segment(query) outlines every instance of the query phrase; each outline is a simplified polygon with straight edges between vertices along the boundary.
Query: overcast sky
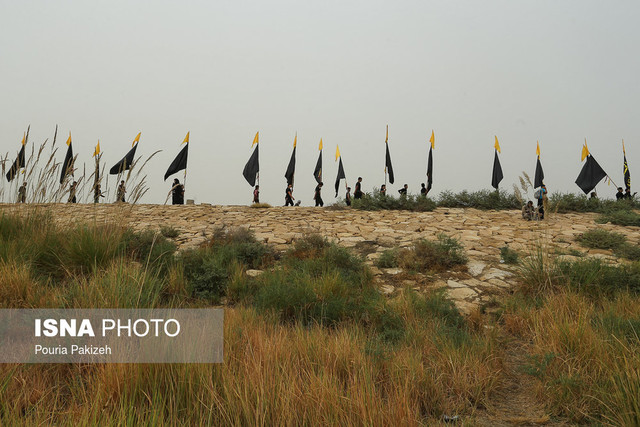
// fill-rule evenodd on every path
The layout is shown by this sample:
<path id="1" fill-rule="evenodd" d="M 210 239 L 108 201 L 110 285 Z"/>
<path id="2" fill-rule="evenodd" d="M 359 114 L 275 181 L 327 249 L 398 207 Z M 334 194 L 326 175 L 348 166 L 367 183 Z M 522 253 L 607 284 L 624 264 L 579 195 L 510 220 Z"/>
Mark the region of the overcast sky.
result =
<path id="1" fill-rule="evenodd" d="M 335 147 L 339 144 L 349 185 L 362 175 L 366 192 L 384 182 L 385 125 L 389 124 L 389 145 L 396 175 L 393 193 L 405 183 L 414 194 L 425 179 L 429 135 L 435 130 L 434 192 L 490 189 L 494 134 L 499 137 L 504 177 L 502 187 L 510 189 L 524 170 L 534 176 L 536 143 L 539 139 L 549 192 L 580 192 L 574 182 L 581 168 L 580 153 L 585 136 L 592 154 L 616 182 L 622 186 L 622 138 L 626 145 L 633 186 L 640 180 L 640 83 L 639 29 L 640 1 L 476 1 L 292 1 L 65 1 L 57 2 L 0 0 L 0 151 L 14 158 L 27 125 L 31 125 L 30 142 L 39 143 L 52 136 L 57 123 L 62 135 L 71 131 L 79 162 L 92 163 L 91 155 L 99 138 L 108 169 L 125 154 L 137 132 L 142 132 L 137 154 L 144 156 L 163 149 L 146 167 L 150 190 L 142 202 L 163 203 L 171 182 L 163 182 L 164 172 L 177 153 L 187 131 L 191 132 L 186 198 L 217 204 L 249 204 L 252 190 L 240 173 L 250 155 L 253 136 L 260 130 L 261 200 L 276 205 L 284 203 L 285 173 L 296 131 L 298 141 L 295 197 L 311 205 L 319 138 L 324 141 L 324 202 L 333 202 L 333 184 L 337 170 Z M 601 196 L 613 196 L 615 190 L 602 182 L 597 189 Z"/>

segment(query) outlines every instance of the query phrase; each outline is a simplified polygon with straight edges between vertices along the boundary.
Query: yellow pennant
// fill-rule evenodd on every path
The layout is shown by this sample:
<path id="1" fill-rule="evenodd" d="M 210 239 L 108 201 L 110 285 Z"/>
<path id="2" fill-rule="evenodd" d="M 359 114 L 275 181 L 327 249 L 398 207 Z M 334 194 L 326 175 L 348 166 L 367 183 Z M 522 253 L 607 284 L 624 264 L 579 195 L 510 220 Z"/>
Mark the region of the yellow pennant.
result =
<path id="1" fill-rule="evenodd" d="M 385 143 L 388 143 L 388 124 L 386 127 L 386 132 Z"/>
<path id="2" fill-rule="evenodd" d="M 100 146 L 99 139 L 97 145 L 95 148 L 94 152 L 93 157 L 98 156 L 96 155 L 100 154 Z"/>
<path id="3" fill-rule="evenodd" d="M 26 133 L 23 133 L 23 136 L 21 144 L 24 145 L 25 145 L 26 141 Z"/>
<path id="4" fill-rule="evenodd" d="M 429 140 L 431 144 L 431 148 L 434 149 L 435 141 L 434 131 L 432 129 L 432 134 L 430 140 Z"/>
<path id="5" fill-rule="evenodd" d="M 541 153 L 540 151 L 539 142 L 540 141 L 537 141 L 537 146 L 536 153 L 539 158 Z"/>
<path id="6" fill-rule="evenodd" d="M 587 146 L 586 139 L 585 140 L 585 144 L 583 145 L 581 157 L 581 161 L 584 161 L 586 157 L 590 154 Z"/>
<path id="7" fill-rule="evenodd" d="M 297 145 L 297 132 L 294 138 L 294 142 L 293 147 L 295 148 Z"/>
<path id="8" fill-rule="evenodd" d="M 141 133 L 142 132 L 138 133 L 134 140 L 133 139 L 132 148 L 135 144 L 135 143 L 139 142 L 141 134 Z"/>
<path id="9" fill-rule="evenodd" d="M 253 149 L 253 146 L 259 143 L 259 131 L 258 131 L 255 136 L 251 146 Z"/>
<path id="10" fill-rule="evenodd" d="M 622 140 L 623 152 L 623 153 L 626 157 L 626 152 L 623 138 Z"/>
<path id="11" fill-rule="evenodd" d="M 338 160 L 340 156 L 339 147 L 337 144 L 336 149 L 336 161 Z"/>
<path id="12" fill-rule="evenodd" d="M 494 146 L 496 150 L 500 153 L 501 153 L 501 151 L 497 136 L 495 136 L 495 144 Z"/>
<path id="13" fill-rule="evenodd" d="M 69 133 L 69 136 L 66 142 L 66 144 L 68 147 L 71 143 L 72 142 L 71 133 Z"/>
<path id="14" fill-rule="evenodd" d="M 185 143 L 189 143 L 189 140 L 190 132 L 187 132 L 187 133 L 184 139 L 182 144 L 181 145 Z"/>
<path id="15" fill-rule="evenodd" d="M 323 145 L 322 138 L 320 140 L 319 147 L 320 152 L 323 148 Z"/>

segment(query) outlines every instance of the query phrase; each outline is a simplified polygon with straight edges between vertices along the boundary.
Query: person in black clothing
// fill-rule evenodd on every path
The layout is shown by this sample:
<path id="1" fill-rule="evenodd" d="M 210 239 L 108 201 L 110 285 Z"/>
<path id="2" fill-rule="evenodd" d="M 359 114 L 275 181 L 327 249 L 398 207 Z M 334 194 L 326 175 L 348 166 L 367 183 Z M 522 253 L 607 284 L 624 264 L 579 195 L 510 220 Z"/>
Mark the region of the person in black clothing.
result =
<path id="1" fill-rule="evenodd" d="M 632 195 L 630 188 L 627 188 L 625 191 L 624 198 L 629 199 L 633 199 L 637 193 L 635 191 Z"/>
<path id="2" fill-rule="evenodd" d="M 316 207 L 318 206 L 323 207 L 324 203 L 321 197 L 321 191 L 323 184 L 323 182 L 321 182 L 316 186 L 314 194 L 315 205 Z"/>
<path id="3" fill-rule="evenodd" d="M 351 206 L 351 197 L 350 190 L 351 192 L 351 187 L 347 187 L 345 198 L 345 202 L 347 206 Z"/>
<path id="4" fill-rule="evenodd" d="M 69 193 L 68 203 L 77 203 L 76 194 L 77 185 L 77 181 L 75 181 L 71 184 L 70 188 Z"/>
<path id="5" fill-rule="evenodd" d="M 408 184 L 404 184 L 403 188 L 397 191 L 400 193 L 400 196 L 407 196 Z"/>
<path id="6" fill-rule="evenodd" d="M 362 177 L 359 177 L 355 186 L 354 197 L 356 199 L 361 199 L 363 194 L 361 190 L 361 187 Z"/>
<path id="7" fill-rule="evenodd" d="M 172 204 L 175 205 L 180 205 L 184 204 L 184 186 L 180 183 L 178 179 L 174 179 L 173 184 L 173 186 L 171 190 L 172 192 Z"/>
<path id="8" fill-rule="evenodd" d="M 386 196 L 386 186 L 387 185 L 383 184 L 380 189 L 380 193 L 382 196 Z"/>
<path id="9" fill-rule="evenodd" d="M 617 189 L 616 198 L 617 200 L 621 200 L 625 198 L 625 194 L 623 193 L 623 189 L 622 187 L 618 187 Z"/>
<path id="10" fill-rule="evenodd" d="M 256 185 L 253 192 L 253 203 L 259 203 L 259 185 Z"/>
<path id="11" fill-rule="evenodd" d="M 427 189 L 425 185 L 425 183 L 421 183 L 421 189 L 420 191 L 421 195 L 426 197 L 427 193 L 428 193 Z"/>
<path id="12" fill-rule="evenodd" d="M 294 198 L 292 194 L 293 189 L 291 184 L 289 184 L 286 189 L 285 192 L 285 206 L 294 206 L 294 201 L 293 203 Z"/>
<path id="13" fill-rule="evenodd" d="M 116 202 L 125 202 L 125 197 L 126 191 L 125 182 L 126 181 L 122 180 L 117 189 L 117 193 Z"/>
<path id="14" fill-rule="evenodd" d="M 26 180 L 18 190 L 18 203 L 26 203 L 26 195 L 27 185 Z"/>

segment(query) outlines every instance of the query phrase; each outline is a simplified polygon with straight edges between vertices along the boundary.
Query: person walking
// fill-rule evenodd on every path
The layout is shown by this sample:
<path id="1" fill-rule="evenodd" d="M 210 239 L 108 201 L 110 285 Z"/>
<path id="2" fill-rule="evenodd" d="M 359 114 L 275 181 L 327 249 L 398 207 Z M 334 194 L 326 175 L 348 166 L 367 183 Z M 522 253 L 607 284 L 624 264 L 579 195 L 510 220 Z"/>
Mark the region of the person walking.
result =
<path id="1" fill-rule="evenodd" d="M 285 207 L 288 206 L 294 206 L 294 198 L 292 194 L 293 189 L 292 184 L 288 184 L 285 191 Z"/>
<path id="2" fill-rule="evenodd" d="M 351 206 L 351 197 L 350 190 L 351 192 L 351 187 L 347 187 L 345 198 L 345 202 L 347 206 Z"/>
<path id="3" fill-rule="evenodd" d="M 356 199 L 361 199 L 363 194 L 361 190 L 362 177 L 358 177 L 357 182 L 355 186 L 354 197 Z"/>
<path id="4" fill-rule="evenodd" d="M 77 203 L 76 194 L 77 185 L 77 181 L 74 181 L 71 185 L 69 191 L 68 203 Z"/>
<path id="5" fill-rule="evenodd" d="M 403 188 L 402 188 L 399 190 L 398 191 L 401 197 L 402 196 L 407 196 L 408 184 L 404 184 Z"/>
<path id="6" fill-rule="evenodd" d="M 184 186 L 180 183 L 178 179 L 177 178 L 173 180 L 173 185 L 171 190 L 172 194 L 172 204 L 175 205 L 183 205 L 184 203 Z"/>
<path id="7" fill-rule="evenodd" d="M 126 191 L 125 182 L 126 181 L 122 180 L 117 189 L 117 197 L 116 202 L 125 202 L 125 197 Z"/>
<path id="8" fill-rule="evenodd" d="M 26 203 L 26 196 L 27 184 L 25 180 L 21 186 L 18 190 L 18 198 L 17 202 L 20 203 Z"/>
<path id="9" fill-rule="evenodd" d="M 260 203 L 259 200 L 259 185 L 255 185 L 255 187 L 253 193 L 253 203 Z"/>
<path id="10" fill-rule="evenodd" d="M 323 182 L 321 182 L 315 187 L 314 196 L 315 204 L 316 208 L 318 206 L 323 207 L 324 203 L 321 197 L 321 190 L 323 186 Z"/>

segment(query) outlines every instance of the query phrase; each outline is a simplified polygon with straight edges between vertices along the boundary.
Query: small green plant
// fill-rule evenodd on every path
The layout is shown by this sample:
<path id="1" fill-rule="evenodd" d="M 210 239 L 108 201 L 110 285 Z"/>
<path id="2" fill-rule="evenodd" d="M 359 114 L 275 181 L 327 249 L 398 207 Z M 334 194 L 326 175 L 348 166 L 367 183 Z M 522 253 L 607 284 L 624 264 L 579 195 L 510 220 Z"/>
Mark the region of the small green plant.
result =
<path id="1" fill-rule="evenodd" d="M 437 205 L 442 207 L 459 208 L 473 208 L 485 210 L 521 209 L 521 203 L 516 195 L 512 193 L 508 193 L 504 190 L 496 191 L 483 190 L 475 192 L 469 192 L 465 190 L 459 193 L 454 193 L 450 191 L 445 191 L 440 194 Z"/>
<path id="2" fill-rule="evenodd" d="M 160 231 L 161 234 L 166 238 L 172 239 L 178 237 L 180 233 L 181 232 L 177 229 L 171 226 L 161 226 Z"/>
<path id="3" fill-rule="evenodd" d="M 576 237 L 576 240 L 583 246 L 588 248 L 603 249 L 610 249 L 614 250 L 619 248 L 626 243 L 626 237 L 619 233 L 609 231 L 598 228 L 596 229 L 590 230 Z"/>
<path id="4" fill-rule="evenodd" d="M 640 215 L 634 211 L 630 210 L 612 210 L 614 211 L 609 211 L 602 214 L 596 219 L 596 223 L 609 223 L 617 225 L 626 226 L 640 226 Z"/>
<path id="5" fill-rule="evenodd" d="M 373 194 L 365 193 L 361 199 L 353 199 L 352 203 L 352 207 L 356 209 L 373 211 L 378 210 L 404 210 L 422 212 L 433 211 L 437 206 L 435 202 L 429 198 L 424 196 L 417 196 L 411 195 L 396 197 L 389 195 L 383 195 L 377 190 Z"/>
<path id="6" fill-rule="evenodd" d="M 398 249 L 387 249 L 383 251 L 380 255 L 380 257 L 376 260 L 375 265 L 380 268 L 395 268 L 399 266 L 398 258 L 399 254 Z"/>
<path id="7" fill-rule="evenodd" d="M 399 265 L 405 269 L 424 272 L 427 271 L 444 271 L 459 266 L 466 265 L 467 259 L 463 247 L 458 240 L 444 234 L 437 235 L 437 241 L 430 241 L 423 239 L 414 242 L 413 248 L 401 250 L 398 255 Z"/>
<path id="8" fill-rule="evenodd" d="M 517 252 L 516 251 L 511 249 L 507 246 L 505 246 L 500 248 L 500 251 L 501 259 L 504 263 L 509 264 L 517 264 L 519 260 L 519 256 Z"/>

